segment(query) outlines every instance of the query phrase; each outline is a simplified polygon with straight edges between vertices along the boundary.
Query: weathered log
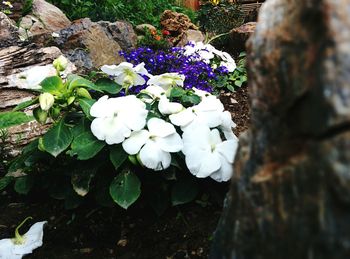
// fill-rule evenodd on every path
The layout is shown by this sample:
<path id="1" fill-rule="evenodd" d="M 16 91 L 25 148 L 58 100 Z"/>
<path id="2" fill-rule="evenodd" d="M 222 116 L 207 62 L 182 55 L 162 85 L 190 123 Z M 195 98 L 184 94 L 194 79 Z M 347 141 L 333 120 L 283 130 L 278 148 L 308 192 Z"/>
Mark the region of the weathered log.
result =
<path id="1" fill-rule="evenodd" d="M 259 259 L 350 258 L 350 69 L 350 29 L 350 0 L 269 0 L 261 7 L 257 28 L 250 41 L 248 55 L 250 87 L 252 102 L 252 128 L 241 141 L 235 165 L 235 175 L 225 203 L 225 208 L 215 235 L 211 258 Z"/>

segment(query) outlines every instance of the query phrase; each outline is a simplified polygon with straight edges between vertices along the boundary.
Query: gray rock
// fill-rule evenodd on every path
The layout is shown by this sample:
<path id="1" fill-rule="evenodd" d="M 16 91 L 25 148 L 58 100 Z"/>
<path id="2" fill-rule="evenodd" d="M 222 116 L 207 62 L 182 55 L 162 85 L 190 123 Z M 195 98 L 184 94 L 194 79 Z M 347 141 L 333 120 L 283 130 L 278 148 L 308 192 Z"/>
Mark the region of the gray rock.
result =
<path id="1" fill-rule="evenodd" d="M 129 50 L 136 47 L 137 41 L 137 36 L 135 33 L 131 24 L 127 22 L 123 21 L 119 21 L 113 22 L 114 23 L 103 21 L 101 21 L 97 23 L 103 27 L 108 35 L 109 33 L 115 41 L 120 45 L 123 50 Z"/>
<path id="2" fill-rule="evenodd" d="M 123 61 L 123 58 L 119 56 L 118 52 L 122 49 L 119 43 L 114 40 L 112 35 L 108 33 L 106 28 L 97 23 L 93 22 L 88 18 L 84 18 L 73 22 L 70 26 L 58 32 L 59 37 L 55 38 L 54 42 L 78 68 L 81 72 L 88 71 L 92 69 L 99 69 L 102 65 L 109 64 L 118 64 Z"/>
<path id="3" fill-rule="evenodd" d="M 197 42 L 203 42 L 205 39 L 205 37 L 201 31 L 197 30 L 194 30 L 190 29 L 186 31 L 185 31 L 182 36 L 180 40 L 177 44 L 177 46 L 185 46 L 188 42 L 192 41 Z"/>
<path id="4" fill-rule="evenodd" d="M 211 258 L 265 259 L 276 258 L 294 259 L 298 258 L 339 259 L 348 258 L 350 253 L 350 75 L 350 1 L 320 0 L 301 1 L 297 0 L 267 0 L 261 9 L 256 29 L 248 42 L 248 57 L 249 83 L 252 111 L 252 127 L 246 137 L 240 139 L 240 146 L 234 168 L 235 172 L 220 223 L 216 232 Z"/>
<path id="5" fill-rule="evenodd" d="M 19 36 L 18 29 L 15 25 L 4 13 L 0 12 L 0 48 L 10 46 L 16 44 L 19 40 Z"/>

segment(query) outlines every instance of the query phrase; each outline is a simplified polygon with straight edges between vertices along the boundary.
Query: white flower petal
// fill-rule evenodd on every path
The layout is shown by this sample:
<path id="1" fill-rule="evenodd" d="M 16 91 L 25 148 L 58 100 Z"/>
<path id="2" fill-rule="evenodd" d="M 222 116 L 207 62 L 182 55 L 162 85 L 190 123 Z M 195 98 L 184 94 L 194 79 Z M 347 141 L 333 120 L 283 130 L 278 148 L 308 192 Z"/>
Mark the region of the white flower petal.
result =
<path id="1" fill-rule="evenodd" d="M 162 87 L 154 85 L 149 85 L 148 87 L 143 90 L 142 91 L 153 96 L 153 97 L 160 98 L 165 92 L 165 91 Z"/>
<path id="2" fill-rule="evenodd" d="M 121 71 L 120 71 L 116 65 L 104 65 L 101 67 L 101 71 L 109 75 L 114 76 L 120 74 Z"/>
<path id="3" fill-rule="evenodd" d="M 165 137 L 170 135 L 176 132 L 175 128 L 174 127 L 171 123 L 165 122 L 164 120 L 157 118 L 152 118 L 147 122 L 147 126 L 151 136 L 161 137 Z"/>
<path id="4" fill-rule="evenodd" d="M 158 106 L 159 111 L 164 115 L 167 114 L 172 114 L 177 113 L 184 109 L 183 105 L 179 103 L 175 102 L 170 102 L 167 97 L 163 95 L 160 99 Z"/>
<path id="5" fill-rule="evenodd" d="M 174 133 L 170 135 L 163 138 L 156 137 L 155 140 L 155 141 L 160 148 L 161 149 L 164 151 L 169 152 L 177 152 L 181 151 L 183 147 L 183 143 L 181 138 L 179 134 L 178 133 Z"/>
<path id="6" fill-rule="evenodd" d="M 221 162 L 221 166 L 219 170 L 216 171 L 210 175 L 211 178 L 218 182 L 226 181 L 230 180 L 233 174 L 233 165 L 225 160 L 223 157 L 220 157 Z"/>
<path id="7" fill-rule="evenodd" d="M 220 155 L 214 152 L 207 152 L 201 159 L 201 165 L 199 170 L 196 176 L 200 178 L 208 177 L 211 174 L 216 171 L 221 167 Z"/>
<path id="8" fill-rule="evenodd" d="M 172 114 L 169 116 L 170 122 L 177 126 L 185 126 L 192 122 L 196 116 L 194 113 L 192 108 L 188 108 L 176 114 Z"/>
<path id="9" fill-rule="evenodd" d="M 146 143 L 150 136 L 148 131 L 146 130 L 142 130 L 140 131 L 136 131 L 132 132 L 129 138 L 125 140 L 122 144 L 123 148 L 128 154 L 133 155 L 137 154 L 140 150 L 142 146 Z"/>
<path id="10" fill-rule="evenodd" d="M 108 97 L 106 94 L 105 96 L 101 97 L 98 101 L 94 103 L 90 109 L 90 115 L 94 117 L 105 117 L 110 116 L 114 113 L 113 112 L 108 105 L 108 101 L 107 103 Z"/>
<path id="11" fill-rule="evenodd" d="M 216 145 L 216 147 L 215 151 L 216 151 L 222 155 L 229 163 L 233 163 L 236 153 L 238 146 L 238 140 L 235 140 L 231 139 L 233 140 L 228 140 Z"/>
<path id="12" fill-rule="evenodd" d="M 43 228 L 47 221 L 42 221 L 44 222 L 38 222 L 31 226 L 27 233 L 24 234 L 25 239 L 25 243 L 20 245 L 15 245 L 12 251 L 16 254 L 22 254 L 22 255 L 31 253 L 33 250 L 41 246 L 42 246 L 43 242 L 42 243 L 43 235 Z"/>
<path id="13" fill-rule="evenodd" d="M 150 77 L 150 75 L 148 71 L 146 70 L 144 66 L 145 66 L 145 63 L 143 62 L 141 63 L 136 66 L 135 66 L 134 70 L 138 73 L 142 75 L 146 75 Z"/>
<path id="14" fill-rule="evenodd" d="M 149 140 L 142 148 L 139 154 L 140 159 L 143 165 L 146 167 L 150 169 L 157 170 L 155 171 L 163 170 L 169 167 L 171 162 L 171 157 L 170 153 L 161 150 L 154 141 Z"/>

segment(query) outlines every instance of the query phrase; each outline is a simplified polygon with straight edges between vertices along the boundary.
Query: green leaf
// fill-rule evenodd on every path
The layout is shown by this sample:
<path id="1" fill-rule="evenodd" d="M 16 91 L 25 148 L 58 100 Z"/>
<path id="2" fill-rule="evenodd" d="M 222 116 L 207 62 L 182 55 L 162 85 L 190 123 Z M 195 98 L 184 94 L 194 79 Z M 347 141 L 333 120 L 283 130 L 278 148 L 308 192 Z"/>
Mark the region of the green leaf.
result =
<path id="1" fill-rule="evenodd" d="M 14 179 L 15 178 L 11 177 L 6 176 L 1 178 L 0 179 L 0 191 L 1 191 L 7 187 Z"/>
<path id="2" fill-rule="evenodd" d="M 230 84 L 228 84 L 227 87 L 227 89 L 231 91 L 232 92 L 236 91 L 235 90 L 234 87 Z"/>
<path id="3" fill-rule="evenodd" d="M 41 106 L 37 107 L 33 110 L 33 115 L 37 122 L 39 122 L 41 124 L 45 124 L 48 116 L 48 112 L 41 109 L 40 107 Z"/>
<path id="4" fill-rule="evenodd" d="M 93 118 L 90 114 L 90 110 L 92 105 L 97 101 L 93 99 L 81 98 L 80 100 L 79 98 L 79 103 L 83 111 L 88 118 L 88 119 L 92 120 Z"/>
<path id="5" fill-rule="evenodd" d="M 141 184 L 138 178 L 133 172 L 126 170 L 122 172 L 116 177 L 115 177 L 111 183 L 110 188 L 110 194 L 114 201 L 120 206 L 125 209 L 126 209 L 131 205 L 137 200 L 141 193 Z"/>
<path id="6" fill-rule="evenodd" d="M 239 87 L 241 87 L 243 83 L 243 82 L 237 80 L 237 81 L 234 82 L 235 85 Z"/>
<path id="7" fill-rule="evenodd" d="M 181 98 L 181 102 L 184 103 L 189 103 L 195 105 L 199 104 L 201 100 L 201 98 L 199 96 L 195 95 L 183 95 Z"/>
<path id="8" fill-rule="evenodd" d="M 109 156 L 110 160 L 114 166 L 116 170 L 124 163 L 128 156 L 128 155 L 124 150 L 122 146 L 123 145 L 112 145 L 114 146 L 110 146 L 110 154 Z"/>
<path id="9" fill-rule="evenodd" d="M 71 182 L 74 190 L 79 196 L 85 196 L 89 191 L 90 187 L 90 183 L 92 179 L 95 175 L 97 170 L 96 168 L 86 169 L 82 169 L 78 168 L 77 170 L 73 171 L 71 178 Z"/>
<path id="10" fill-rule="evenodd" d="M 93 157 L 102 150 L 105 145 L 106 145 L 105 142 L 99 140 L 90 132 L 88 131 L 81 134 L 74 139 L 71 145 L 72 153 L 78 155 L 77 159 L 80 160 L 85 160 L 89 159 Z"/>
<path id="11" fill-rule="evenodd" d="M 34 180 L 33 177 L 28 176 L 24 176 L 17 179 L 14 186 L 15 191 L 20 194 L 28 194 L 30 190 L 34 184 Z"/>
<path id="12" fill-rule="evenodd" d="M 78 124 L 77 124 L 71 129 L 72 135 L 73 133 L 74 138 L 79 136 L 81 134 L 85 132 L 90 131 L 90 125 L 89 121 L 85 118 L 81 118 Z"/>
<path id="13" fill-rule="evenodd" d="M 174 206 L 187 203 L 192 201 L 193 200 L 194 200 L 198 193 L 198 184 L 194 179 L 190 178 L 183 178 L 181 179 L 180 179 L 173 185 L 171 193 L 171 197 L 172 205 Z"/>
<path id="14" fill-rule="evenodd" d="M 49 130 L 43 137 L 43 146 L 46 151 L 55 157 L 56 157 L 62 152 L 68 148 L 71 143 L 73 139 L 73 135 L 70 130 L 65 124 L 63 119 L 61 119 L 58 123 Z"/>
<path id="15" fill-rule="evenodd" d="M 78 87 L 83 87 L 88 88 L 99 92 L 103 92 L 99 89 L 98 89 L 96 85 L 92 82 L 84 78 L 77 75 L 71 74 L 73 75 L 69 75 L 67 79 L 68 85 L 68 90 L 72 91 L 73 90 Z"/>
<path id="16" fill-rule="evenodd" d="M 0 113 L 0 129 L 8 128 L 9 127 L 22 124 L 33 120 L 34 118 L 31 116 L 29 116 L 22 112 L 3 112 L 5 113 Z"/>
<path id="17" fill-rule="evenodd" d="M 173 87 L 171 90 L 170 94 L 170 98 L 176 97 L 180 97 L 184 95 L 186 92 L 183 88 L 177 87 Z"/>
<path id="18" fill-rule="evenodd" d="M 38 97 L 35 98 L 31 100 L 25 101 L 17 105 L 12 111 L 17 111 L 22 110 L 38 102 Z"/>
<path id="19" fill-rule="evenodd" d="M 63 84 L 62 79 L 58 76 L 52 76 L 44 79 L 40 84 L 42 88 L 43 92 L 46 92 L 50 93 L 54 95 L 58 95 L 63 88 Z"/>
<path id="20" fill-rule="evenodd" d="M 106 78 L 101 78 L 95 82 L 96 87 L 102 91 L 105 92 L 112 94 L 116 94 L 120 92 L 122 88 L 122 86 L 118 84 L 114 81 L 110 79 Z"/>

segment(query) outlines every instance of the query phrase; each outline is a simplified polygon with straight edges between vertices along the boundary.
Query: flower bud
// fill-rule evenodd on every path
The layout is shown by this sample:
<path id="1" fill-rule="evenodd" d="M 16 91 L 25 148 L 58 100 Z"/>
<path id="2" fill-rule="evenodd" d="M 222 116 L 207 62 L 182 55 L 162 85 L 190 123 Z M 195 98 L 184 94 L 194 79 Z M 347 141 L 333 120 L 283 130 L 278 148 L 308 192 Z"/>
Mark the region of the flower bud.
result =
<path id="1" fill-rule="evenodd" d="M 75 97 L 74 96 L 70 96 L 67 100 L 67 104 L 70 105 L 71 104 L 75 101 Z"/>
<path id="2" fill-rule="evenodd" d="M 92 98 L 89 92 L 84 88 L 78 88 L 76 92 L 78 96 L 83 97 L 88 99 L 92 99 Z"/>
<path id="3" fill-rule="evenodd" d="M 60 56 L 56 59 L 53 61 L 53 65 L 57 71 L 64 71 L 66 68 L 68 64 L 68 59 L 66 58 L 62 55 Z"/>
<path id="4" fill-rule="evenodd" d="M 38 107 L 33 110 L 33 115 L 34 117 L 39 123 L 44 124 L 46 122 L 48 115 L 47 111 L 42 110 L 40 107 Z"/>
<path id="5" fill-rule="evenodd" d="M 47 111 L 53 106 L 55 99 L 54 101 L 54 96 L 52 94 L 48 93 L 44 92 L 46 93 L 42 93 L 39 97 L 39 102 L 40 106 L 43 111 Z"/>

